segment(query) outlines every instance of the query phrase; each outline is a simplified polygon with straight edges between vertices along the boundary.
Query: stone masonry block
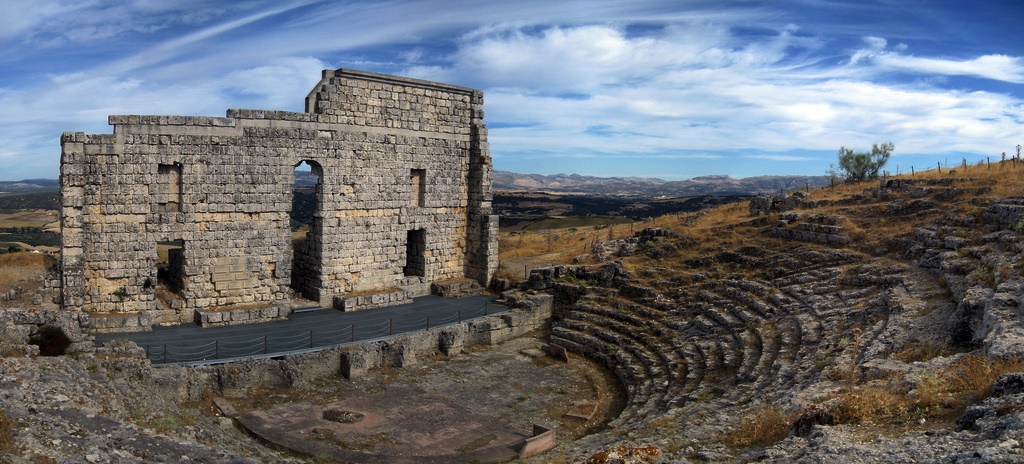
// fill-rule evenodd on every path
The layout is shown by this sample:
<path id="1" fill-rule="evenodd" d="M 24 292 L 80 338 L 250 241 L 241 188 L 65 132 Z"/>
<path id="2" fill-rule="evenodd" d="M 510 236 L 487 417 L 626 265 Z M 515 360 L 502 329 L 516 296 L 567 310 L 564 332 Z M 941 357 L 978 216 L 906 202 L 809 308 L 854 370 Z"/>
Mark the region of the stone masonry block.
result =
<path id="1" fill-rule="evenodd" d="M 141 288 L 159 275 L 151 258 L 160 243 L 172 242 L 181 250 L 168 275 L 176 276 L 180 302 L 173 311 L 194 314 L 205 323 L 223 323 L 237 319 L 264 320 L 284 316 L 289 305 L 287 287 L 344 310 L 399 304 L 437 280 L 469 277 L 486 286 L 496 265 L 496 231 L 469 222 L 491 215 L 490 192 L 491 170 L 481 91 L 439 83 L 344 69 L 326 71 L 306 100 L 306 113 L 258 110 L 228 110 L 227 117 L 114 115 L 108 119 L 118 135 L 69 132 L 62 135 L 62 265 L 65 270 L 82 269 L 82 276 L 62 279 L 64 307 L 80 304 L 87 313 L 101 312 L 110 302 L 91 295 L 111 295 L 104 282 L 124 278 L 127 297 L 119 306 L 144 313 L 152 308 L 153 294 Z M 304 245 L 292 250 L 289 219 L 296 165 L 304 161 L 316 167 L 318 213 Z M 275 302 L 275 307 L 225 315 L 213 310 L 221 305 Z M 423 202 L 414 204 L 410 172 L 423 170 Z M 409 244 L 415 230 L 422 230 L 425 246 Z"/>

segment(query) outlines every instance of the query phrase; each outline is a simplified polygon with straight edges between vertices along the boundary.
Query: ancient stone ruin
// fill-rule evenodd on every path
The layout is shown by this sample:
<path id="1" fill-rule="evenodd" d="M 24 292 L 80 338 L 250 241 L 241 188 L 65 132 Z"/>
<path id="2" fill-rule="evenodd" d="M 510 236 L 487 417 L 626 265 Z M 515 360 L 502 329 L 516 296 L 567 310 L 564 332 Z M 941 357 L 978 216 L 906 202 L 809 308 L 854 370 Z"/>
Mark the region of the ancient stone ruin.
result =
<path id="1" fill-rule="evenodd" d="M 306 98 L 306 112 L 227 110 L 227 117 L 157 116 L 109 116 L 114 134 L 64 133 L 61 140 L 62 254 L 62 306 L 89 312 L 94 330 L 139 330 L 155 323 L 197 321 L 225 323 L 283 317 L 290 310 L 292 290 L 326 307 L 379 306 L 430 293 L 432 284 L 472 281 L 487 286 L 497 267 L 497 217 L 491 214 L 491 167 L 481 91 L 445 84 L 344 69 L 328 70 Z M 305 163 L 317 180 L 315 209 L 307 238 L 293 249 L 290 223 L 296 167 Z M 158 246 L 167 249 L 167 266 L 158 268 Z"/>

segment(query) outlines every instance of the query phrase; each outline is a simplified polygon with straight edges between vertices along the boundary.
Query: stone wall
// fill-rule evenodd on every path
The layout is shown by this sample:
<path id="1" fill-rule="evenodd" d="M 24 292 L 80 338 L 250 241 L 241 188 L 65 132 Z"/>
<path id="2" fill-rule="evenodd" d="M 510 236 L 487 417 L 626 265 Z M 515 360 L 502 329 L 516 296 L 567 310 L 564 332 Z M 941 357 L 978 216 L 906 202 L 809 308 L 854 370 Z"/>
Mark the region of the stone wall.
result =
<path id="1" fill-rule="evenodd" d="M 244 395 L 259 389 L 303 385 L 316 380 L 340 375 L 349 378 L 358 378 L 370 370 L 382 367 L 410 367 L 439 354 L 454 356 L 473 346 L 497 345 L 546 325 L 551 318 L 554 298 L 547 294 L 522 294 L 513 298 L 508 293 L 507 298 L 515 303 L 509 312 L 487 316 L 455 325 L 443 326 L 389 338 L 381 341 L 361 343 L 307 353 L 285 355 L 277 358 L 240 361 L 218 365 L 198 366 L 153 366 L 150 375 L 169 397 L 179 402 L 196 401 L 213 396 L 227 396 Z"/>
<path id="2" fill-rule="evenodd" d="M 487 285 L 497 266 L 497 217 L 491 215 L 491 168 L 481 91 L 437 83 L 343 69 L 326 71 L 306 100 L 307 113 L 230 109 L 225 117 L 157 116 L 110 116 L 113 134 L 64 133 L 62 137 L 62 304 L 67 309 L 83 309 L 97 318 L 109 314 L 158 314 L 157 322 L 191 321 L 196 310 L 229 306 L 289 307 L 289 286 L 325 306 L 346 293 L 391 292 L 398 288 L 412 295 L 427 294 L 431 282 L 468 277 Z M 289 223 L 295 167 L 305 162 L 319 178 L 317 206 L 307 240 L 293 252 Z M 157 248 L 162 242 L 173 242 L 168 296 L 175 304 L 158 297 Z M 408 263 L 416 263 L 417 272 L 408 272 Z"/>

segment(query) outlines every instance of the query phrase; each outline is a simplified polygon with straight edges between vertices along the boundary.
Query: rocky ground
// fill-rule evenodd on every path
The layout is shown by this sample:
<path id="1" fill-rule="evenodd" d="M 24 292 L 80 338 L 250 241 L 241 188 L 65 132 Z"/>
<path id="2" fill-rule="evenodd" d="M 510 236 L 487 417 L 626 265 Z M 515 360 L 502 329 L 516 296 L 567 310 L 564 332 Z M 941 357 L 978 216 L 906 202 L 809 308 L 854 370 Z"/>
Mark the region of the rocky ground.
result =
<path id="1" fill-rule="evenodd" d="M 440 353 L 411 367 L 375 369 L 352 380 L 336 375 L 288 387 L 260 387 L 252 385 L 226 397 L 210 397 L 183 403 L 189 383 L 181 371 L 151 366 L 138 346 L 117 340 L 97 349 L 78 327 L 79 319 L 61 311 L 8 309 L 0 313 L 3 336 L 0 351 L 0 462 L 24 463 L 55 462 L 209 462 L 214 463 L 275 462 L 448 462 L 446 455 L 510 458 L 535 423 L 558 429 L 561 438 L 570 440 L 597 430 L 622 408 L 619 382 L 597 364 L 572 354 L 568 363 L 550 357 L 542 350 L 548 333 L 541 330 L 494 347 L 475 346 L 450 359 Z M 66 356 L 39 356 L 40 347 L 21 341 L 37 326 L 60 326 L 72 339 Z M 360 421 L 331 430 L 332 423 L 319 420 L 324 410 L 342 408 L 373 417 L 369 429 Z M 316 450 L 307 454 L 286 452 L 244 431 L 242 424 L 257 424 L 268 441 L 297 445 L 291 449 Z M 591 417 L 576 418 L 566 414 L 575 410 Z M 316 414 L 299 418 L 305 409 Z M 226 404 L 230 410 L 228 418 L 221 407 Z"/>
<path id="2" fill-rule="evenodd" d="M 1024 198 L 993 195 L 996 181 L 967 178 L 938 178 L 927 180 L 891 180 L 862 191 L 775 200 L 792 211 L 737 211 L 692 225 L 641 231 L 633 238 L 595 247 L 595 256 L 614 260 L 583 266 L 564 266 L 532 273 L 528 288 L 553 292 L 561 305 L 552 324 L 552 342 L 606 363 L 626 385 L 629 404 L 608 430 L 565 445 L 546 456 L 572 461 L 615 462 L 634 451 L 624 462 L 699 462 L 703 461 L 824 462 L 843 456 L 843 462 L 1024 462 L 1024 394 L 1021 371 L 1024 290 L 1021 225 Z"/>
<path id="3" fill-rule="evenodd" d="M 554 293 L 558 305 L 548 340 L 607 367 L 623 385 L 625 408 L 607 426 L 579 439 L 567 440 L 530 462 L 836 462 L 936 462 L 1024 462 L 1024 224 L 1024 191 L 1015 173 L 979 168 L 850 186 L 758 202 L 750 209 L 729 206 L 699 215 L 659 219 L 659 228 L 641 231 L 629 239 L 597 243 L 578 263 L 538 270 L 512 292 Z M 0 312 L 0 410 L 0 462 L 176 462 L 188 459 L 201 462 L 302 462 L 305 458 L 277 452 L 249 438 L 207 400 L 178 405 L 171 379 L 157 378 L 130 345 L 89 351 L 87 337 L 72 333 L 72 356 L 38 357 L 25 342 L 33 325 L 60 325 L 74 333 L 74 318 L 23 311 Z M 431 376 L 399 371 L 377 373 L 389 382 L 420 382 Z M 430 367 L 456 363 L 428 360 Z"/>
<path id="4" fill-rule="evenodd" d="M 306 462 L 270 449 L 254 441 L 225 418 L 219 417 L 209 403 L 179 404 L 154 385 L 148 374 L 152 367 L 129 351 L 105 350 L 95 353 L 81 353 L 71 356 L 41 357 L 16 354 L 8 344 L 0 365 L 0 403 L 7 424 L 0 424 L 0 434 L 7 434 L 6 440 L 0 438 L 0 462 L 21 463 L 79 463 L 206 462 L 217 463 Z"/>

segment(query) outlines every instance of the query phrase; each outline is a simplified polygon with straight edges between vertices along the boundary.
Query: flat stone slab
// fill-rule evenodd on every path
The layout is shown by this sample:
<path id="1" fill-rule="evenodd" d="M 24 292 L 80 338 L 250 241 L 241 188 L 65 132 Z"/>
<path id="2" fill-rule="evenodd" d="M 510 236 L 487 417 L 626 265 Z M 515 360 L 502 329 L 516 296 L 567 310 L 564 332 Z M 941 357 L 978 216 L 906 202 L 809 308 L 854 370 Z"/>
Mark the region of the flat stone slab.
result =
<path id="1" fill-rule="evenodd" d="M 593 418 L 597 410 L 598 403 L 593 401 L 582 401 L 574 404 L 572 408 L 565 415 L 565 417 L 577 419 L 584 421 L 588 421 Z"/>
<path id="2" fill-rule="evenodd" d="M 520 350 L 537 347 L 538 339 L 524 338 L 510 341 L 504 345 L 406 369 L 375 370 L 355 380 L 334 379 L 285 394 L 271 392 L 233 401 L 241 414 L 237 419 L 243 427 L 267 442 L 306 455 L 330 456 L 341 462 L 360 463 L 412 463 L 501 462 L 515 459 L 530 441 L 526 451 L 541 452 L 554 440 L 554 431 L 567 438 L 578 436 L 597 424 L 586 424 L 565 414 L 580 401 L 590 404 L 590 415 L 600 409 L 604 421 L 609 417 L 607 402 L 597 393 L 607 389 L 613 380 L 598 374 L 586 363 L 564 364 L 547 357 L 535 358 L 519 355 Z M 543 430 L 551 429 L 550 437 L 535 438 L 535 424 L 543 424 Z"/>
<path id="3" fill-rule="evenodd" d="M 389 462 L 393 463 L 438 462 L 493 462 L 513 459 L 519 454 L 513 449 L 527 437 L 527 433 L 515 433 L 498 419 L 466 408 L 448 398 L 441 398 L 415 386 L 404 386 L 400 388 L 324 404 L 308 403 L 288 403 L 250 413 L 239 417 L 239 422 L 254 434 L 271 443 L 309 455 L 330 455 L 345 462 Z M 348 423 L 328 420 L 331 411 L 345 411 L 358 418 Z M 419 399 L 417 406 L 393 401 L 395 396 Z M 407 435 L 408 440 L 398 441 L 395 433 L 397 429 L 417 430 Z"/>
<path id="4" fill-rule="evenodd" d="M 532 358 L 541 358 L 547 356 L 545 352 L 539 349 L 535 348 L 529 348 L 518 351 L 519 353 Z"/>

